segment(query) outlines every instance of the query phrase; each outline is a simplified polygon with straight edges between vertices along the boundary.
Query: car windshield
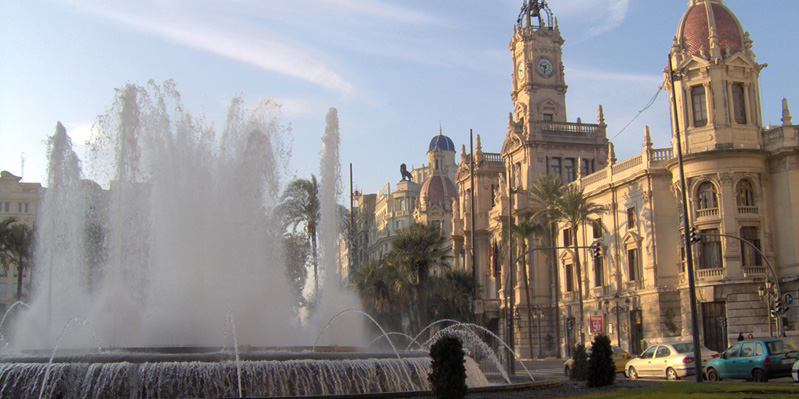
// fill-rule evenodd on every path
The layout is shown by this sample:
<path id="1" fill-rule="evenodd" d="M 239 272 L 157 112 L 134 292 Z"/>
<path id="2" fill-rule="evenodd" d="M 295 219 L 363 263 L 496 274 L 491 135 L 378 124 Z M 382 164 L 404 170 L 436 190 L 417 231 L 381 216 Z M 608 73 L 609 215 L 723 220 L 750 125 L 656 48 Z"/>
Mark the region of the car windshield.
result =
<path id="1" fill-rule="evenodd" d="M 786 340 L 779 340 L 777 341 L 765 342 L 769 349 L 769 353 L 774 354 L 779 354 L 791 352 L 795 351 L 799 351 L 799 348 L 794 342 Z"/>

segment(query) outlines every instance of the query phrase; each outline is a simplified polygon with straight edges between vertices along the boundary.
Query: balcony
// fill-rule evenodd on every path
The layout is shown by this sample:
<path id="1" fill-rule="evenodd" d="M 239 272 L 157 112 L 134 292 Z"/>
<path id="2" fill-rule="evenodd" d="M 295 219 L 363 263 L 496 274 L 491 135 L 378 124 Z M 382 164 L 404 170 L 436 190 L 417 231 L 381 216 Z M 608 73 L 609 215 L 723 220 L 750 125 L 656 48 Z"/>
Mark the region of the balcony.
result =
<path id="1" fill-rule="evenodd" d="M 725 268 L 711 268 L 707 269 L 699 269 L 695 271 L 696 277 L 699 280 L 707 281 L 720 280 L 725 278 L 726 272 Z"/>
<path id="2" fill-rule="evenodd" d="M 712 217 L 718 217 L 719 215 L 719 209 L 717 208 L 709 208 L 705 209 L 701 209 L 697 210 L 697 217 L 699 218 Z"/>
<path id="3" fill-rule="evenodd" d="M 738 214 L 746 215 L 750 215 L 757 216 L 758 214 L 758 207 L 756 206 L 738 206 Z"/>
<path id="4" fill-rule="evenodd" d="M 762 277 L 767 274 L 768 270 L 765 266 L 744 266 L 743 271 L 744 277 Z"/>

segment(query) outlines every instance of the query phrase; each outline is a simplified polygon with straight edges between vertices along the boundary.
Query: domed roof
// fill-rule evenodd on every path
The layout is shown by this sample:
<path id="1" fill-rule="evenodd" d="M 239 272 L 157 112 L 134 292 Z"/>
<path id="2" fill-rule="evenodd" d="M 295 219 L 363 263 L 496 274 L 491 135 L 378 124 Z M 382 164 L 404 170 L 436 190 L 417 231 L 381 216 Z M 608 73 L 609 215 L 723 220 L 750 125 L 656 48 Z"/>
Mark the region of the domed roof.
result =
<path id="1" fill-rule="evenodd" d="M 433 151 L 437 148 L 443 151 L 451 151 L 455 152 L 454 142 L 448 137 L 440 133 L 438 135 L 433 137 L 430 142 L 428 152 Z"/>
<path id="2" fill-rule="evenodd" d="M 435 205 L 439 205 L 444 209 L 450 209 L 452 198 L 457 198 L 457 189 L 451 179 L 445 175 L 439 174 L 432 174 L 423 184 L 420 191 L 420 197 L 424 202 L 425 206 L 429 208 Z"/>
<path id="3" fill-rule="evenodd" d="M 699 55 L 702 50 L 707 56 L 711 47 L 711 27 L 715 27 L 715 33 L 718 37 L 718 45 L 722 48 L 728 48 L 724 57 L 742 50 L 743 44 L 743 30 L 736 16 L 719 0 L 692 0 L 678 27 L 677 37 L 688 55 Z"/>

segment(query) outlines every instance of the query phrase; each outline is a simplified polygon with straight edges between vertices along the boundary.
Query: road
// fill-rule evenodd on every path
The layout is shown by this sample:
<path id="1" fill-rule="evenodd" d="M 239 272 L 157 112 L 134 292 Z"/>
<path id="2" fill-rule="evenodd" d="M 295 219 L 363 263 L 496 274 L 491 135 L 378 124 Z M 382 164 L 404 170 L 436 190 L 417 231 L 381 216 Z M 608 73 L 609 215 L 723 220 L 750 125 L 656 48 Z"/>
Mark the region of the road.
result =
<path id="1" fill-rule="evenodd" d="M 538 360 L 525 360 L 517 363 L 516 372 L 516 377 L 526 377 L 525 369 L 520 365 L 522 364 L 527 368 L 532 376 L 537 380 L 563 380 L 567 378 L 564 373 L 564 364 L 567 359 L 558 359 L 549 358 Z M 793 381 L 790 377 L 781 377 L 783 378 L 770 379 L 768 383 L 781 384 L 788 384 L 799 385 Z M 692 376 L 679 381 L 687 381 L 692 382 L 696 379 Z M 617 373 L 617 379 L 627 379 L 622 373 Z M 643 379 L 646 380 L 658 380 L 656 379 Z M 665 378 L 661 381 L 666 381 Z"/>

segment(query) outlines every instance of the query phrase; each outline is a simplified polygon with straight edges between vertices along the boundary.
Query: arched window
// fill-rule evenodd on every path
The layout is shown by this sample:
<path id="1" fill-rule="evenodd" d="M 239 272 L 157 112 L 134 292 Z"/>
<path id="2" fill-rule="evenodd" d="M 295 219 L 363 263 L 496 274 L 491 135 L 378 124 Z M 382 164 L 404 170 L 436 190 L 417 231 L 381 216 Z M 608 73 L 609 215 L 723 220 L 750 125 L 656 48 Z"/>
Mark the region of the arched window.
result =
<path id="1" fill-rule="evenodd" d="M 713 209 L 718 207 L 717 193 L 715 187 L 712 183 L 708 182 L 703 182 L 699 187 L 697 192 L 698 196 L 698 200 L 697 209 Z"/>
<path id="2" fill-rule="evenodd" d="M 755 206 L 754 195 L 754 191 L 751 182 L 748 180 L 741 180 L 738 184 L 736 190 L 736 198 L 738 206 Z"/>

